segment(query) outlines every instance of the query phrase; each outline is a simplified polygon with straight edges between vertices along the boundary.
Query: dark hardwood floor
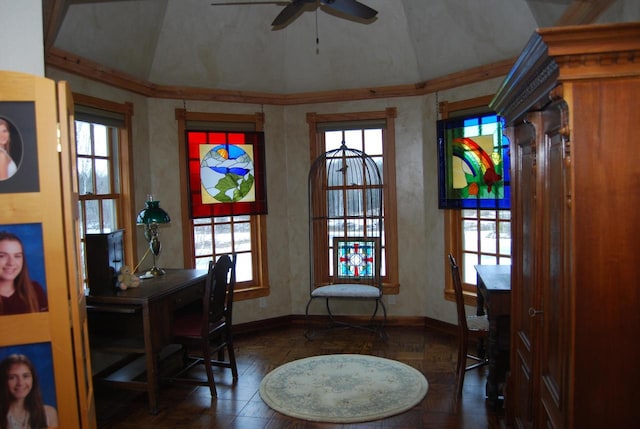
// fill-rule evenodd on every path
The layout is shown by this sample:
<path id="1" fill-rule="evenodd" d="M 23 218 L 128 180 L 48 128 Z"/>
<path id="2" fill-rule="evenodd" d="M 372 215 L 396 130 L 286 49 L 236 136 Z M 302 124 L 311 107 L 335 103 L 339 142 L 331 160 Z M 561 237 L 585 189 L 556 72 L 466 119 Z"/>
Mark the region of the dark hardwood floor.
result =
<path id="1" fill-rule="evenodd" d="M 289 328 L 258 333 L 242 334 L 235 337 L 235 348 L 238 360 L 239 378 L 234 385 L 229 369 L 215 369 L 218 397 L 212 399 L 207 387 L 176 385 L 163 386 L 160 395 L 160 412 L 156 415 L 148 414 L 146 394 L 96 387 L 96 406 L 98 413 L 98 428 L 122 429 L 205 428 L 269 429 L 288 428 L 403 428 L 472 429 L 497 428 L 499 416 L 486 407 L 484 396 L 487 366 L 466 373 L 462 398 L 455 400 L 454 375 L 456 355 L 456 339 L 452 335 L 437 331 L 408 327 L 387 327 L 388 340 L 383 341 L 376 334 L 362 330 L 336 330 L 321 334 L 311 341 L 305 340 L 303 327 L 295 325 Z M 263 376 L 280 365 L 293 360 L 316 355 L 346 353 L 369 354 L 401 361 L 423 372 L 430 383 L 428 393 L 421 403 L 403 414 L 371 422 L 344 425 L 309 422 L 285 416 L 272 410 L 261 400 L 258 390 Z"/>

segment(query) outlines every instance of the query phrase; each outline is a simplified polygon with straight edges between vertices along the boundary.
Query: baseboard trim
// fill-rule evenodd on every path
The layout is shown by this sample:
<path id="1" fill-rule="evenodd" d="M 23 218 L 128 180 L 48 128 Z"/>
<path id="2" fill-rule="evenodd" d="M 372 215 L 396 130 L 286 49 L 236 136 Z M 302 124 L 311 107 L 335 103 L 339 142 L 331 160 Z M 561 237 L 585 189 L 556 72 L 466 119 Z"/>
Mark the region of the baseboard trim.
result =
<path id="1" fill-rule="evenodd" d="M 325 325 L 329 320 L 328 316 L 312 315 L 308 319 L 303 315 L 288 315 L 237 324 L 234 324 L 233 329 L 234 334 L 244 334 L 275 330 L 293 326 L 306 326 L 304 325 L 316 326 Z M 455 336 L 457 331 L 457 326 L 449 323 L 426 317 L 387 317 L 386 326 L 393 327 L 409 327 L 413 328 L 420 327 L 431 329 L 447 333 Z M 370 318 L 364 316 L 341 316 L 336 318 L 341 321 L 355 324 L 365 322 Z"/>

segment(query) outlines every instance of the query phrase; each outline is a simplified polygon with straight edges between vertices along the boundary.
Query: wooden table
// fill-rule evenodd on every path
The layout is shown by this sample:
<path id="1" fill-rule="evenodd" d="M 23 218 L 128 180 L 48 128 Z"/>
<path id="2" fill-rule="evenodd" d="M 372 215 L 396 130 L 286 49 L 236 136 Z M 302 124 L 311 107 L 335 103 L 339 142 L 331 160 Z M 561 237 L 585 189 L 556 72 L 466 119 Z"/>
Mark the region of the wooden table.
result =
<path id="1" fill-rule="evenodd" d="M 495 407 L 502 389 L 500 383 L 504 384 L 509 366 L 510 325 L 511 289 L 511 265 L 476 265 L 478 294 L 477 307 L 477 315 L 483 315 L 486 308 L 489 324 L 489 343 L 488 347 L 489 367 L 486 389 L 488 403 Z"/>
<path id="2" fill-rule="evenodd" d="M 126 290 L 101 293 L 97 295 L 88 295 L 86 300 L 89 325 L 91 348 L 122 354 L 127 356 L 93 376 L 96 383 L 105 383 L 128 389 L 146 391 L 148 396 L 150 413 L 158 414 L 159 374 L 159 363 L 163 356 L 172 352 L 171 343 L 171 325 L 174 312 L 196 301 L 201 300 L 207 271 L 190 269 L 168 269 L 164 275 L 142 281 L 139 287 Z"/>

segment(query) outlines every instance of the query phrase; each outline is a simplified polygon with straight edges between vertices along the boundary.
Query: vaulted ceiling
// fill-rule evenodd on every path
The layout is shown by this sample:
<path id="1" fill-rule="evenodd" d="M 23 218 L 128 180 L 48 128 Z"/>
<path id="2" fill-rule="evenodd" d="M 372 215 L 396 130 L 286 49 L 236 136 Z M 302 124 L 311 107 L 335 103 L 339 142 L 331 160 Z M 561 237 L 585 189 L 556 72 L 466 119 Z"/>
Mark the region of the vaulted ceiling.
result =
<path id="1" fill-rule="evenodd" d="M 379 12 L 373 20 L 361 21 L 326 12 L 312 4 L 291 23 L 281 28 L 272 28 L 271 23 L 287 2 L 264 4 L 258 0 L 240 2 L 254 4 L 212 5 L 226 0 L 44 0 L 45 52 L 47 64 L 150 96 L 189 96 L 196 92 L 234 96 L 234 92 L 257 97 L 285 97 L 292 94 L 362 90 L 390 92 L 406 86 L 419 87 L 444 79 L 454 80 L 464 72 L 504 75 L 536 27 L 640 20 L 640 2 L 633 0 L 360 0 Z"/>

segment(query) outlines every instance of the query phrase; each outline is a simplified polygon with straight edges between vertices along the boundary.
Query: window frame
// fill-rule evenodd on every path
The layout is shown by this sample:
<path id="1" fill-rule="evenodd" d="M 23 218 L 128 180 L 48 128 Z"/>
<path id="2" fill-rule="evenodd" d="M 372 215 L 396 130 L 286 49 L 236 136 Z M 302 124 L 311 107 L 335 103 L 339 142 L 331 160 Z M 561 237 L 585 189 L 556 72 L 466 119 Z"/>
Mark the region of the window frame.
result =
<path id="1" fill-rule="evenodd" d="M 124 263 L 132 268 L 135 264 L 134 259 L 136 244 L 136 230 L 135 217 L 136 213 L 134 205 L 133 179 L 132 128 L 133 102 L 118 103 L 78 93 L 72 93 L 74 106 L 84 106 L 102 111 L 107 115 L 111 113 L 122 116 L 124 123 L 123 127 L 117 127 L 118 160 L 117 159 L 120 188 L 116 212 L 117 220 L 116 228 L 124 230 L 123 239 Z M 86 232 L 86 219 L 82 218 L 81 245 L 84 246 L 84 236 Z M 85 201 L 90 198 L 84 195 L 78 195 L 79 201 Z M 83 267 L 86 272 L 86 255 L 83 250 Z M 78 207 L 79 217 L 83 215 Z M 74 114 L 74 128 L 76 118 Z M 103 196 L 95 198 L 101 200 Z M 109 194 L 110 198 L 115 194 Z"/>
<path id="2" fill-rule="evenodd" d="M 453 282 L 450 273 L 450 267 L 447 254 L 451 254 L 457 259 L 461 274 L 464 270 L 463 233 L 462 229 L 463 222 L 466 218 L 463 214 L 463 210 L 459 209 L 444 209 L 444 247 L 445 251 L 443 256 L 445 277 L 444 297 L 447 300 L 456 302 Z M 444 101 L 439 103 L 439 111 L 441 119 L 446 119 L 474 112 L 481 113 L 490 111 L 489 104 L 494 97 L 493 95 L 489 95 L 456 102 L 450 102 Z M 462 276 L 463 297 L 466 305 L 473 306 L 477 305 L 477 285 L 465 282 Z M 503 209 L 486 209 L 476 208 L 477 217 L 481 218 L 480 211 L 495 211 L 497 219 L 500 211 L 511 211 Z"/>
<path id="3" fill-rule="evenodd" d="M 383 135 L 383 183 L 384 231 L 385 260 L 386 266 L 382 271 L 386 274 L 382 277 L 384 294 L 398 294 L 400 289 L 399 280 L 397 226 L 397 211 L 395 141 L 395 119 L 397 115 L 397 108 L 388 108 L 383 111 L 354 112 L 346 113 L 320 114 L 313 112 L 307 113 L 307 121 L 309 129 L 310 155 L 310 164 L 325 151 L 323 146 L 324 140 L 322 131 L 318 131 L 318 125 L 329 122 L 350 122 L 372 120 L 384 120 L 386 125 Z M 316 265 L 321 264 L 321 261 L 316 261 Z"/>
<path id="4" fill-rule="evenodd" d="M 234 301 L 238 301 L 268 296 L 270 292 L 267 256 L 266 223 L 266 215 L 249 215 L 251 227 L 253 282 L 237 282 L 234 291 Z M 175 116 L 178 123 L 179 157 L 180 189 L 189 190 L 186 139 L 187 122 L 244 123 L 255 123 L 255 131 L 264 131 L 264 113 L 245 114 L 210 113 L 202 112 L 189 112 L 185 109 L 175 109 Z M 181 192 L 181 218 L 182 222 L 183 260 L 184 266 L 188 268 L 195 268 L 195 254 L 194 231 L 195 224 L 189 215 L 189 192 Z"/>

